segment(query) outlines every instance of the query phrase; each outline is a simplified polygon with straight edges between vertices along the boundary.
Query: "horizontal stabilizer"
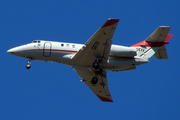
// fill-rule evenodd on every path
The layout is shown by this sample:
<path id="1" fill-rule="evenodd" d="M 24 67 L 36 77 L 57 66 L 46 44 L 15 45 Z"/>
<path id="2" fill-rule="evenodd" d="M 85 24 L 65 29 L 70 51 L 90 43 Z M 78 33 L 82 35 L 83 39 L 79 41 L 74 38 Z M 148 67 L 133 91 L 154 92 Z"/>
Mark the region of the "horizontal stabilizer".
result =
<path id="1" fill-rule="evenodd" d="M 167 36 L 170 29 L 170 26 L 159 26 L 145 41 L 148 42 L 165 42 Z"/>

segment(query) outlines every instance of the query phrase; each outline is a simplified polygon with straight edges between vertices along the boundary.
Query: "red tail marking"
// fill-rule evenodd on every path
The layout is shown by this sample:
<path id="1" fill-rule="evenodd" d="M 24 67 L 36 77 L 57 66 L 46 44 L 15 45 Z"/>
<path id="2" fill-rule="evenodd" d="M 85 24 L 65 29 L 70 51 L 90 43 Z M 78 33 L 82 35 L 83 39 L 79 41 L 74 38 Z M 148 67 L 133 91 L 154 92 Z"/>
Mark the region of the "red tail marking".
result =
<path id="1" fill-rule="evenodd" d="M 174 37 L 173 36 L 172 34 L 168 34 L 166 38 L 165 42 L 169 42 L 167 41 L 172 38 L 170 37 Z"/>

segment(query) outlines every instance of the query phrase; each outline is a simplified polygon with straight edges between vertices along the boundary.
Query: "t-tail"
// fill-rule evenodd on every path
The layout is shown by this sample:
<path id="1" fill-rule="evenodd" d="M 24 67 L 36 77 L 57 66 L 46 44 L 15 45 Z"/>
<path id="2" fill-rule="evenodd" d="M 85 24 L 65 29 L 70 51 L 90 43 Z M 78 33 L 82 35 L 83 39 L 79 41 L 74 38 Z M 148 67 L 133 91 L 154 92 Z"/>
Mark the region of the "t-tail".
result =
<path id="1" fill-rule="evenodd" d="M 168 40 L 174 35 L 168 34 L 168 33 L 170 29 L 170 27 L 168 26 L 159 26 L 147 39 L 143 41 L 132 46 L 130 47 L 134 47 L 136 49 L 137 53 L 137 57 L 143 58 L 148 60 L 148 59 L 154 55 L 155 55 L 156 58 L 161 59 L 168 59 L 167 53 L 166 50 L 165 44 L 168 44 Z"/>

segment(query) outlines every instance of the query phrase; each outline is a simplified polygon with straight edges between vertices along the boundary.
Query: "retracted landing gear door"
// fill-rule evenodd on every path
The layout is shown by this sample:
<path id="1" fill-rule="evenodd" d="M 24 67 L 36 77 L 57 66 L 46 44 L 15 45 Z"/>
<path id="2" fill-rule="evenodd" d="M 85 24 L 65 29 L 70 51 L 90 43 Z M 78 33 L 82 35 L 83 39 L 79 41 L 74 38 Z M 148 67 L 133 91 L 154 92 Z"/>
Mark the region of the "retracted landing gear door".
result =
<path id="1" fill-rule="evenodd" d="M 46 57 L 50 57 L 51 55 L 51 46 L 52 46 L 50 42 L 45 42 L 44 45 L 43 52 L 43 56 Z"/>

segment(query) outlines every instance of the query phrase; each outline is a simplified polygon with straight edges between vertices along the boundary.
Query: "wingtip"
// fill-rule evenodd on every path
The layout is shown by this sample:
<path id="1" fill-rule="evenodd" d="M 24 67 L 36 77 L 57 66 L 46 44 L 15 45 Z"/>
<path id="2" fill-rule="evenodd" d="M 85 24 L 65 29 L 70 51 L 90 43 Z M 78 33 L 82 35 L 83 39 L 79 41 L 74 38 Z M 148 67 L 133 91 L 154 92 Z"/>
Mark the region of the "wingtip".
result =
<path id="1" fill-rule="evenodd" d="M 102 27 L 102 28 L 105 27 L 113 25 L 119 22 L 119 19 L 109 18 L 106 22 Z"/>
<path id="2" fill-rule="evenodd" d="M 113 102 L 113 100 L 108 98 L 107 98 L 97 95 L 99 98 L 100 99 L 102 100 L 100 101 L 109 102 Z"/>

